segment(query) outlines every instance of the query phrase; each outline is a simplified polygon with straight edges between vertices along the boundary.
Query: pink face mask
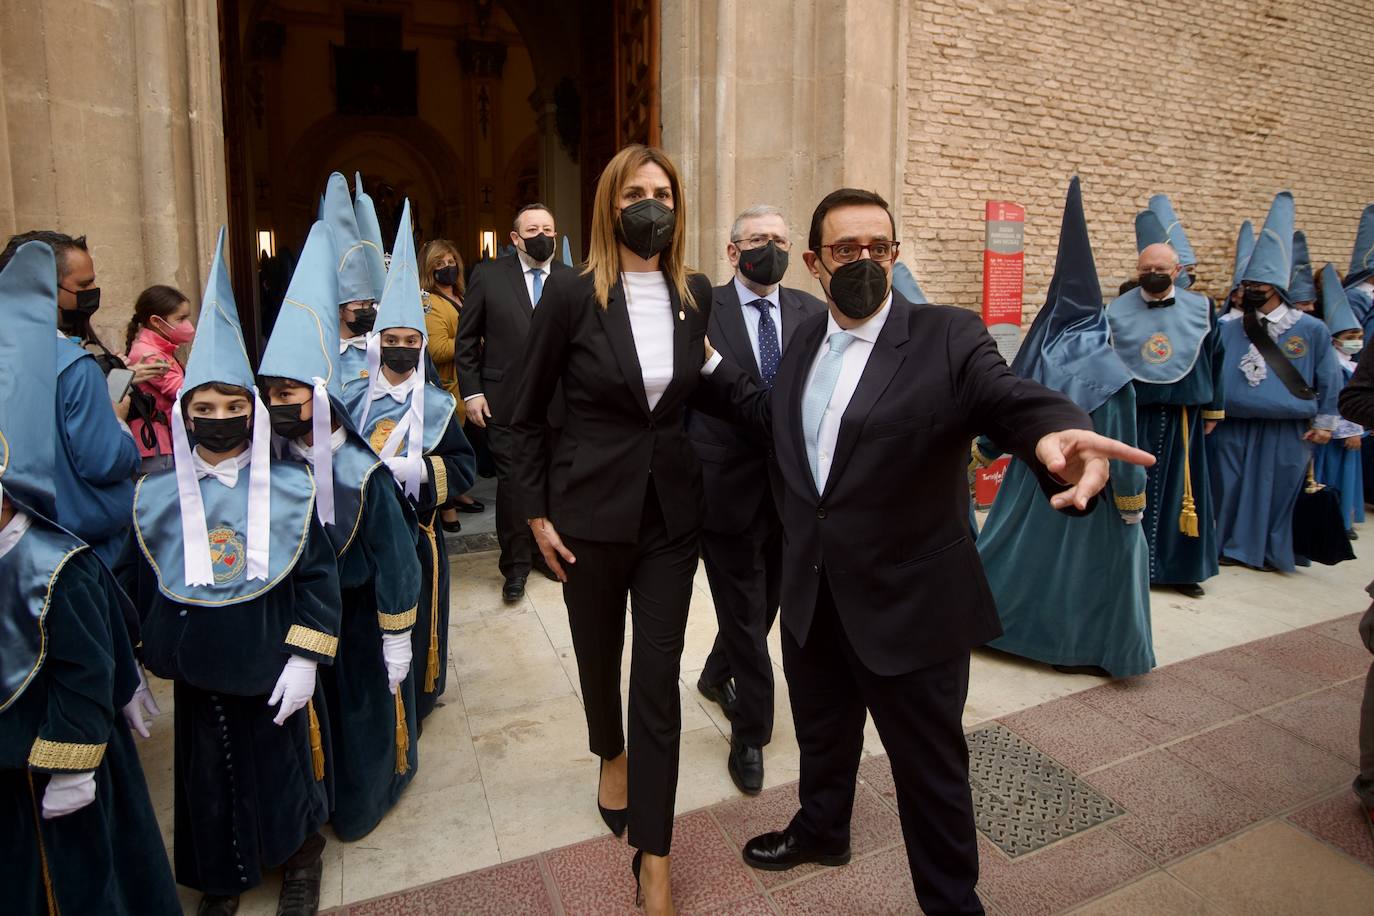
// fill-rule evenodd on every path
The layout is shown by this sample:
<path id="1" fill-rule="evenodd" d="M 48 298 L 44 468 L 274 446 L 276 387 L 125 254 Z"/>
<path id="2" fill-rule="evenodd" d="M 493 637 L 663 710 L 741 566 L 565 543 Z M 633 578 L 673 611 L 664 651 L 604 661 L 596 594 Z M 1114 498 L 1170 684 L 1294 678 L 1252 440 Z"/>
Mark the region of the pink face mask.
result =
<path id="1" fill-rule="evenodd" d="M 159 322 L 164 330 L 159 330 L 160 334 L 175 345 L 182 345 L 192 342 L 195 334 L 195 327 L 189 319 L 185 319 L 173 325 L 163 319 L 159 318 Z"/>

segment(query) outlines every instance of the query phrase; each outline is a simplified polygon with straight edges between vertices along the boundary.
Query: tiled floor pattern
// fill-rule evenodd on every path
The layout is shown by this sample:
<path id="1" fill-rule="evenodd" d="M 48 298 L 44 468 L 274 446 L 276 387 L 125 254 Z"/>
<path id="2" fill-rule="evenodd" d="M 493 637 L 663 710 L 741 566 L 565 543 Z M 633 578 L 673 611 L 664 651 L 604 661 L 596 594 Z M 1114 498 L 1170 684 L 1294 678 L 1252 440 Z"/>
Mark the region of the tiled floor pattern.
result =
<path id="1" fill-rule="evenodd" d="M 1111 800 L 1064 838 L 1012 857 L 980 834 L 981 895 L 992 913 L 1009 914 L 1365 914 L 1374 913 L 1374 844 L 1348 787 L 1357 769 L 1357 718 L 1369 653 L 1349 643 L 1358 614 L 1167 666 L 1143 678 L 1108 683 L 986 723 L 970 734 L 984 775 L 1001 760 L 1014 777 L 997 782 L 1000 791 L 1019 779 L 1013 795 L 1027 791 L 1027 773 L 1041 777 L 1042 813 L 1049 820 L 1082 801 L 1065 783 Z M 751 835 L 784 825 L 798 804 L 795 783 L 773 787 L 755 799 L 739 798 L 679 816 L 674 836 L 674 896 L 682 913 L 918 913 L 903 848 L 892 780 L 885 756 L 872 756 L 863 762 L 853 822 L 853 863 L 841 869 L 807 867 L 784 873 L 754 872 L 740 861 L 738 850 Z M 633 913 L 629 847 L 609 835 L 339 910 L 351 916 L 380 914 Z M 993 796 L 985 787 L 974 794 L 985 806 Z"/>

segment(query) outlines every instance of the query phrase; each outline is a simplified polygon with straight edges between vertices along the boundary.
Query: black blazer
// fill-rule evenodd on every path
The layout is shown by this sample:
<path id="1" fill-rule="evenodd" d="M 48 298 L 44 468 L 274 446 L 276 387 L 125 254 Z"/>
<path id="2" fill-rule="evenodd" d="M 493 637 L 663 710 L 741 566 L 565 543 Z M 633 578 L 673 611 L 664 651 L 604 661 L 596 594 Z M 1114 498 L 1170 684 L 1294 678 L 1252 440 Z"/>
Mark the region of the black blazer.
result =
<path id="1" fill-rule="evenodd" d="M 521 373 L 526 339 L 534 312 L 518 255 L 513 253 L 478 264 L 474 269 L 467 288 L 455 344 L 455 363 L 460 390 L 465 397 L 482 394 L 487 398 L 492 422 L 500 425 L 509 424 Z M 573 272 L 571 268 L 556 259 L 550 263 L 550 275 L 545 280 L 545 289 L 555 275 Z"/>
<path id="2" fill-rule="evenodd" d="M 702 465 L 703 486 L 708 508 L 703 524 L 704 530 L 729 534 L 741 533 L 755 516 L 768 488 L 780 488 L 771 441 L 754 429 L 693 410 L 688 417 L 688 432 Z M 714 289 L 714 302 L 707 332 L 714 348 L 728 360 L 748 372 L 755 383 L 762 383 L 742 310 L 751 307 L 741 303 L 734 280 Z M 778 295 L 783 353 L 787 352 L 799 326 L 810 316 L 826 310 L 822 300 L 801 291 L 780 286 Z"/>
<path id="3" fill-rule="evenodd" d="M 648 407 L 622 285 L 617 283 L 604 310 L 597 303 L 592 276 L 568 271 L 555 274 L 548 281 L 528 334 L 522 375 L 513 413 L 512 484 L 522 518 L 548 516 L 560 533 L 588 540 L 634 544 L 638 539 L 645 496 L 651 473 L 671 538 L 698 530 L 702 519 L 701 468 L 686 436 L 684 407 L 699 385 L 704 357 L 704 336 L 711 307 L 711 286 L 705 275 L 690 275 L 688 285 L 697 307 L 684 306 L 669 282 L 674 334 L 674 370 L 671 382 L 652 412 Z M 567 419 L 550 457 L 544 432 L 544 412 L 561 381 Z"/>
<path id="4" fill-rule="evenodd" d="M 804 447 L 801 420 L 804 384 L 826 333 L 826 315 L 813 316 L 800 328 L 783 357 L 771 396 L 756 387 L 746 371 L 723 361 L 702 390 L 715 411 L 732 404 L 736 413 L 771 431 L 784 488 L 780 508 L 785 543 L 781 600 L 783 625 L 804 645 L 814 614 L 822 575 L 826 578 L 847 636 L 864 666 L 881 675 L 899 675 L 945 660 L 1001 635 L 997 611 L 970 534 L 967 473 L 970 439 L 985 433 L 1034 469 L 1047 493 L 1061 491 L 1033 454 L 1042 435 L 1070 428 L 1092 429 L 1089 416 L 1064 396 L 1011 373 L 976 314 L 957 308 L 912 304 L 894 292 L 890 312 L 844 415 L 824 493 L 817 493 Z"/>

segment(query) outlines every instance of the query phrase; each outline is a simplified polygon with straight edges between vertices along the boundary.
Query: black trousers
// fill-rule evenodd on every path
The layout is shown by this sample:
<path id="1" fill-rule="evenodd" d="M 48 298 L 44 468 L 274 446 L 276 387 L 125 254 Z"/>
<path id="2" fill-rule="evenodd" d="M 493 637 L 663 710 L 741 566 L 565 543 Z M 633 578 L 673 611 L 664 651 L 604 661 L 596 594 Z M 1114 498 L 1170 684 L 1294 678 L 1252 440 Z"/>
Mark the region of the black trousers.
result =
<path id="1" fill-rule="evenodd" d="M 733 738 L 744 744 L 761 747 L 771 741 L 774 711 L 774 679 L 767 639 L 778 612 L 781 575 L 781 527 L 771 496 L 765 496 L 754 519 L 742 533 L 730 534 L 702 531 L 702 553 L 718 621 L 718 633 L 701 675 L 707 683 L 718 684 L 734 677 L 737 695 L 736 712 L 732 720 Z"/>
<path id="2" fill-rule="evenodd" d="M 870 711 L 891 761 L 908 860 L 920 905 L 926 914 L 979 914 L 985 912 L 975 892 L 978 874 L 976 832 L 968 774 L 968 751 L 961 720 L 967 693 L 970 653 L 899 676 L 887 677 L 871 673 L 856 656 L 835 610 L 828 586 L 821 586 L 816 613 L 803 648 L 783 626 L 784 666 L 801 755 L 800 808 L 788 828 L 807 844 L 835 853 L 847 848 L 866 713 Z"/>
<path id="3" fill-rule="evenodd" d="M 627 748 L 621 713 L 620 678 L 627 592 L 633 618 L 628 710 L 628 828 L 630 845 L 659 856 L 670 852 L 678 771 L 681 719 L 678 679 L 698 547 L 696 532 L 670 539 L 651 478 L 637 544 L 615 544 L 564 537 L 577 563 L 568 565 L 564 591 L 588 725 L 590 750 L 603 759 L 613 759 Z"/>
<path id="4" fill-rule="evenodd" d="M 496 527 L 500 551 L 498 565 L 504 577 L 528 576 L 530 572 L 532 556 L 536 549 L 526 521 L 512 501 L 512 490 L 509 478 L 512 461 L 513 436 L 509 427 L 489 422 L 486 428 L 487 442 L 495 468 L 497 480 L 496 510 Z"/>

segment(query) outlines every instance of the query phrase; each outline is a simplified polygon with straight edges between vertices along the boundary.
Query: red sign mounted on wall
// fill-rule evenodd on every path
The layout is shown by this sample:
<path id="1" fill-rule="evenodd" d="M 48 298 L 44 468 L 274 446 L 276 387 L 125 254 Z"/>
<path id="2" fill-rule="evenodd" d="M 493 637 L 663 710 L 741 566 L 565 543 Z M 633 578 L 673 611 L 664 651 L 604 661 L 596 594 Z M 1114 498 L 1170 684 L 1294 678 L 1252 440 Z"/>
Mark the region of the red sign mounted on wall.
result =
<path id="1" fill-rule="evenodd" d="M 988 201 L 985 207 L 985 241 L 982 314 L 986 325 L 1004 359 L 1009 363 L 1014 359 L 1020 343 L 1024 286 L 1024 206 L 1008 201 Z M 992 466 L 975 471 L 974 498 L 978 508 L 986 508 L 992 504 L 1010 461 L 1004 456 Z"/>

